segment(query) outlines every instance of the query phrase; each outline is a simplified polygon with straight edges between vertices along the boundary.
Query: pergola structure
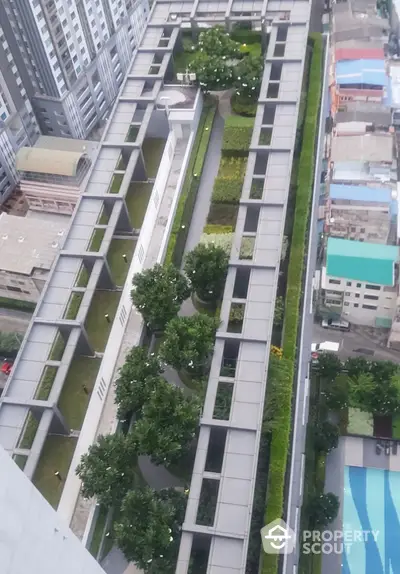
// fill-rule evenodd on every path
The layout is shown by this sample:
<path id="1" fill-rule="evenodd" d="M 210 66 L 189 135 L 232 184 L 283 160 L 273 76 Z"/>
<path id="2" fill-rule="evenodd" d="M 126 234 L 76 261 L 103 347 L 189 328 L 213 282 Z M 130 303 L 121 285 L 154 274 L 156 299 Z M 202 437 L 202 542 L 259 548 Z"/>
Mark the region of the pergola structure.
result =
<path id="1" fill-rule="evenodd" d="M 240 204 L 221 312 L 221 324 L 218 331 L 200 429 L 199 439 L 177 567 L 177 574 L 187 574 L 192 550 L 199 539 L 209 545 L 208 574 L 244 574 L 246 565 L 273 320 L 292 164 L 303 78 L 311 4 L 310 0 L 279 0 L 171 1 L 155 0 L 148 23 L 116 102 L 91 171 L 87 187 L 76 208 L 70 229 L 28 330 L 23 345 L 0 403 L 0 444 L 11 453 L 29 455 L 24 472 L 31 478 L 51 424 L 66 428 L 56 405 L 76 347 L 89 348 L 84 326 L 86 316 L 96 285 L 111 285 L 111 277 L 106 258 L 108 247 L 115 230 L 131 228 L 125 201 L 128 186 L 134 173 L 144 169 L 141 146 L 165 76 L 171 73 L 174 47 L 179 39 L 181 29 L 191 29 L 195 35 L 199 28 L 221 24 L 229 29 L 236 23 L 252 21 L 253 28 L 261 31 L 265 50 L 263 79 Z M 201 492 L 206 480 L 217 483 L 217 502 L 213 526 L 202 526 L 196 523 Z M 40 418 L 39 428 L 31 449 L 25 452 L 18 448 L 18 443 L 29 409 Z M 58 366 L 58 371 L 48 401 L 33 400 L 43 370 L 48 365 Z M 231 385 L 232 396 L 229 420 L 220 420 L 213 416 L 216 396 L 221 385 Z M 233 303 L 245 306 L 242 333 L 228 333 L 230 308 Z M 224 446 L 219 472 L 207 469 L 209 447 L 214 440 L 222 441 Z M 76 320 L 62 318 L 73 292 L 83 293 L 83 298 Z M 56 362 L 48 360 L 50 349 L 59 331 L 67 342 L 62 359 Z M 94 229 L 105 229 L 105 234 L 99 252 L 87 251 Z M 83 267 L 90 273 L 87 287 L 76 287 L 76 281 Z M 124 176 L 118 194 L 108 193 L 115 174 Z M 252 259 L 242 258 L 241 246 L 244 239 L 252 245 Z M 104 209 L 109 215 L 108 224 L 100 225 L 99 219 Z M 251 199 L 254 186 L 262 190 L 261 199 Z M 139 235 L 136 251 L 145 258 Z M 128 142 L 132 127 L 137 133 L 135 142 Z M 126 168 L 119 170 L 121 157 Z M 127 321 L 125 313 L 118 320 Z"/>

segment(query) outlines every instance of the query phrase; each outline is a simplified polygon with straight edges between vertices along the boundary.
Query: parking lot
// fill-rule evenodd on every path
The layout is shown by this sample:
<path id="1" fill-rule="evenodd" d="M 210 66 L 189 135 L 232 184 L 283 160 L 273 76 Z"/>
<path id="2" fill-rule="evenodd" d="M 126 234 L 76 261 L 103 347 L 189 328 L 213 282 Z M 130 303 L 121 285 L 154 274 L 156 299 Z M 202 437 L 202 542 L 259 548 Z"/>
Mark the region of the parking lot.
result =
<path id="1" fill-rule="evenodd" d="M 336 342 L 340 344 L 340 348 L 338 354 L 341 359 L 346 359 L 350 357 L 365 357 L 366 359 L 387 360 L 400 363 L 400 352 L 394 351 L 386 348 L 373 339 L 351 329 L 347 332 L 343 332 L 332 329 L 322 327 L 321 324 L 313 323 L 313 332 L 312 343 L 320 343 L 326 341 Z"/>

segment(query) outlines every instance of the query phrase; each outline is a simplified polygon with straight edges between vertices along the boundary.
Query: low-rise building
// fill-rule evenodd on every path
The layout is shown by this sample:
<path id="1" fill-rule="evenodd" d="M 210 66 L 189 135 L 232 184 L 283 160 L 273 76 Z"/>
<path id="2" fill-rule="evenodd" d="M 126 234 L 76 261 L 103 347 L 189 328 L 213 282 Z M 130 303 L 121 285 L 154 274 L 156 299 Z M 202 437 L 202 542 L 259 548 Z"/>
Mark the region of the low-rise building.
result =
<path id="1" fill-rule="evenodd" d="M 359 185 L 331 184 L 329 190 L 329 195 L 326 205 L 325 230 L 331 236 L 354 240 L 385 244 L 387 244 L 392 227 L 395 235 L 395 220 L 397 213 L 396 191 L 388 187 L 371 187 Z"/>
<path id="2" fill-rule="evenodd" d="M 16 167 L 19 173 L 20 182 L 19 186 L 30 209 L 60 214 L 71 215 L 85 183 L 93 157 L 99 145 L 94 142 L 46 136 L 41 136 L 35 146 L 30 148 L 25 147 L 20 149 L 16 156 Z"/>
<path id="3" fill-rule="evenodd" d="M 375 164 L 391 166 L 393 162 L 394 137 L 390 134 L 375 134 L 370 133 L 362 135 L 339 135 L 333 138 L 331 152 L 331 162 L 366 162 L 373 165 Z"/>
<path id="4" fill-rule="evenodd" d="M 327 243 L 326 265 L 323 267 L 321 280 L 322 296 L 322 307 L 329 313 L 339 315 L 354 324 L 376 327 L 390 327 L 395 316 L 397 303 L 399 247 L 330 237 Z"/>
<path id="5" fill-rule="evenodd" d="M 68 220 L 64 217 L 54 216 L 53 220 L 28 217 L 20 217 L 1 213 L 0 218 L 0 296 L 30 302 L 36 303 L 45 284 L 53 262 L 64 241 L 64 236 L 68 226 Z"/>

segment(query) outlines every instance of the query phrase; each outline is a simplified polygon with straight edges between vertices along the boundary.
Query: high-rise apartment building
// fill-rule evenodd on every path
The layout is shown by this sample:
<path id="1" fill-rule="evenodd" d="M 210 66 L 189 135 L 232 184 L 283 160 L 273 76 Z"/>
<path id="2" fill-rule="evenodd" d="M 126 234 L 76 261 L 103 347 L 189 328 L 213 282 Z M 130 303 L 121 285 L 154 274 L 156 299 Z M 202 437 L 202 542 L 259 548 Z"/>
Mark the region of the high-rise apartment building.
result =
<path id="1" fill-rule="evenodd" d="M 0 8 L 0 117 L 4 124 L 0 132 L 0 203 L 13 188 L 17 180 L 14 165 L 14 154 L 21 146 L 33 144 L 38 134 L 37 121 L 43 134 L 64 137 L 85 138 L 101 119 L 105 117 L 118 92 L 145 24 L 149 10 L 148 0 L 1 0 Z"/>
<path id="2" fill-rule="evenodd" d="M 39 136 L 39 128 L 22 79 L 1 24 L 4 18 L 0 18 L 0 25 L 0 203 L 11 193 L 18 179 L 15 167 L 15 154 L 18 149 L 24 146 L 33 145 Z M 0 7 L 0 16 L 3 14 Z"/>

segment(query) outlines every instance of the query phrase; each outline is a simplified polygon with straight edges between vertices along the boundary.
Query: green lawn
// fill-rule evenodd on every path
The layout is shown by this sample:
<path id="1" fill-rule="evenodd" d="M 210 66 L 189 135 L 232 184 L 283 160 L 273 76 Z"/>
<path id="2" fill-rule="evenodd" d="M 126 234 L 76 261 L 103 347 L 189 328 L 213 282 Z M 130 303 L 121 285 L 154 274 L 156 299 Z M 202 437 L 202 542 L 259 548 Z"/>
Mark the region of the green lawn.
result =
<path id="1" fill-rule="evenodd" d="M 113 239 L 110 245 L 107 258 L 109 263 L 113 279 L 118 286 L 122 286 L 124 284 L 137 241 L 134 239 Z M 124 261 L 123 255 L 126 255 L 127 262 Z"/>
<path id="2" fill-rule="evenodd" d="M 125 199 L 133 228 L 140 229 L 144 218 L 151 193 L 153 185 L 145 182 L 131 182 Z"/>
<path id="3" fill-rule="evenodd" d="M 47 436 L 41 456 L 32 481 L 36 487 L 53 507 L 57 508 L 75 449 L 76 445 L 77 439 L 56 435 Z M 55 476 L 54 472 L 60 472 L 61 480 Z"/>
<path id="4" fill-rule="evenodd" d="M 165 146 L 166 140 L 159 138 L 145 138 L 143 142 L 142 149 L 143 154 L 146 168 L 147 178 L 154 178 L 156 177 L 160 162 Z"/>
<path id="5" fill-rule="evenodd" d="M 79 356 L 73 359 L 64 384 L 60 397 L 58 405 L 60 410 L 64 417 L 69 428 L 75 430 L 80 430 L 84 420 L 87 408 L 94 385 L 101 361 L 100 359 Z"/>
<path id="6" fill-rule="evenodd" d="M 59 367 L 46 366 L 43 371 L 39 385 L 35 394 L 34 398 L 38 400 L 47 400 L 49 396 Z"/>
<path id="7" fill-rule="evenodd" d="M 97 228 L 93 232 L 88 246 L 87 251 L 92 252 L 98 252 L 100 249 L 105 233 L 106 230 Z"/>
<path id="8" fill-rule="evenodd" d="M 107 342 L 121 294 L 119 291 L 103 291 L 97 290 L 93 297 L 86 321 L 86 328 L 90 343 L 96 351 L 103 352 Z M 110 322 L 107 322 L 105 315 L 108 314 Z"/>
<path id="9" fill-rule="evenodd" d="M 18 447 L 22 449 L 28 449 L 32 446 L 39 424 L 38 420 L 29 412 L 27 418 L 24 430 L 19 443 Z"/>
<path id="10" fill-rule="evenodd" d="M 113 178 L 112 178 L 110 186 L 108 190 L 108 193 L 115 194 L 119 192 L 122 182 L 124 175 L 125 174 L 114 174 Z"/>
<path id="11" fill-rule="evenodd" d="M 185 51 L 175 54 L 173 58 L 174 62 L 174 73 L 185 73 L 187 68 L 194 58 L 196 54 L 196 51 L 190 52 Z"/>
<path id="12" fill-rule="evenodd" d="M 63 318 L 67 320 L 75 320 L 79 311 L 80 306 L 83 298 L 83 293 L 79 293 L 73 292 L 71 295 L 65 310 Z"/>
<path id="13" fill-rule="evenodd" d="M 89 550 L 93 557 L 97 559 L 98 554 L 104 531 L 108 514 L 108 508 L 101 506 L 98 513 L 94 530 Z"/>

